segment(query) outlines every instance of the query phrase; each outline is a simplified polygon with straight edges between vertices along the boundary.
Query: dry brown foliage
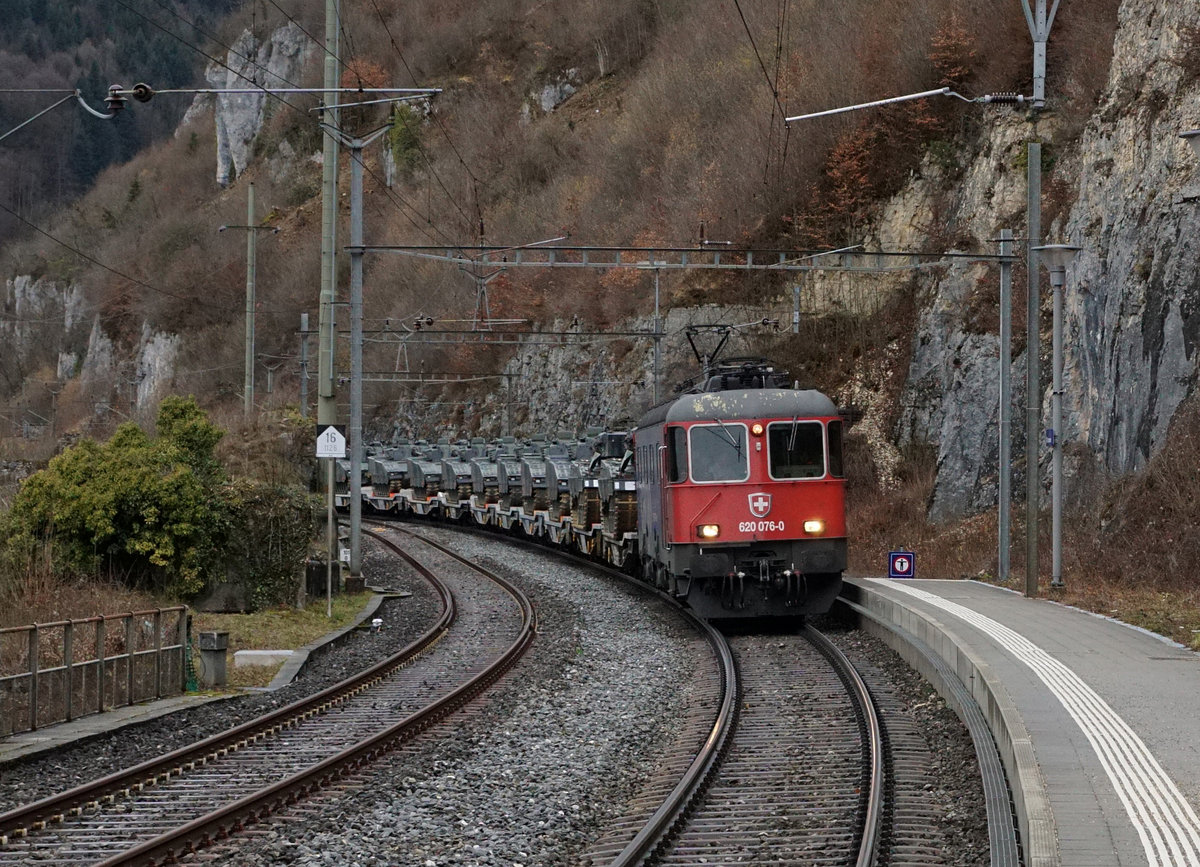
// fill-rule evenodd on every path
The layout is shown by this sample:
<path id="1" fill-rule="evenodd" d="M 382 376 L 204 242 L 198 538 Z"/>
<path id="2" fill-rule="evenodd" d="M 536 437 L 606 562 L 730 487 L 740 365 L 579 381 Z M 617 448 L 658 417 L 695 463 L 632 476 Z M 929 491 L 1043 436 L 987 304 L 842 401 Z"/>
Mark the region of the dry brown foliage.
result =
<path id="1" fill-rule="evenodd" d="M 23 575 L 0 586 L 0 628 L 85 618 L 99 615 L 148 610 L 172 604 L 132 590 L 114 582 L 108 583 L 91 578 L 84 580 L 70 580 L 54 574 L 48 562 L 39 562 L 30 565 Z"/>
<path id="2" fill-rule="evenodd" d="M 574 243 L 690 244 L 704 223 L 708 239 L 788 247 L 853 243 L 872 202 L 903 184 L 931 146 L 969 154 L 977 126 L 975 109 L 954 102 L 906 104 L 868 115 L 848 115 L 783 127 L 781 117 L 951 84 L 966 95 L 1030 88 L 1029 36 L 1017 3 L 1000 11 L 991 0 L 847 0 L 837 5 L 798 0 L 782 22 L 775 4 L 743 4 L 753 45 L 728 0 L 496 0 L 418 0 L 402 4 L 345 4 L 343 29 L 354 38 L 346 81 L 442 87 L 433 119 L 421 128 L 423 161 L 392 190 L 384 189 L 376 153 L 367 154 L 367 243 L 524 244 L 569 232 Z M 80 278 L 102 325 L 124 351 L 136 343 L 143 325 L 187 335 L 173 389 L 201 394 L 219 422 L 234 427 L 240 417 L 245 249 L 243 232 L 217 233 L 216 226 L 245 221 L 245 181 L 254 181 L 261 211 L 283 230 L 258 244 L 258 351 L 279 360 L 296 355 L 299 312 L 315 314 L 319 280 L 319 169 L 305 159 L 321 147 L 312 117 L 278 106 L 257 145 L 255 164 L 227 191 L 214 185 L 212 124 L 204 122 L 105 174 L 102 183 L 49 230 L 128 276 L 99 269 L 40 240 L 5 252 L 35 272 Z M 994 561 L 994 523 L 986 515 L 953 527 L 927 527 L 924 518 L 933 470 L 928 455 L 914 454 L 907 461 L 905 491 L 885 496 L 867 483 L 852 489 L 852 528 L 862 536 L 855 563 L 867 570 L 891 544 L 921 545 L 921 568 L 946 576 L 976 575 Z M 492 315 L 548 321 L 577 314 L 593 324 L 652 309 L 652 275 L 629 271 L 588 274 L 512 270 L 488 284 Z M 1091 110 L 1108 67 L 1118 0 L 1063 4 L 1050 42 L 1050 89 L 1068 135 Z M 475 311 L 475 281 L 443 265 L 379 256 L 368 258 L 364 312 L 370 329 L 428 314 L 442 322 L 468 322 Z M 874 356 L 875 348 L 904 338 L 915 300 L 908 298 L 885 319 L 829 319 L 781 345 L 783 363 L 802 379 L 831 391 Z M 407 365 L 460 372 L 498 371 L 504 352 L 423 347 L 406 356 L 394 338 L 384 335 L 367 343 L 365 369 L 392 370 Z M 779 285 L 688 275 L 662 279 L 663 301 L 702 301 L 770 295 Z M 267 4 L 249 4 L 225 25 L 225 39 L 252 25 L 262 35 L 285 19 Z M 579 69 L 577 93 L 549 112 L 530 108 L 543 87 L 563 79 L 569 69 Z M 66 430 L 88 425 L 95 401 L 65 389 L 58 399 Z M 365 392 L 367 407 L 390 412 L 412 393 L 374 385 Z M 306 0 L 288 7 L 310 33 L 321 33 L 322 2 Z M 987 276 L 971 302 L 976 328 L 993 329 Z M 1081 531 L 1069 569 L 1090 569 L 1094 538 Z M 1023 264 L 1013 270 L 1015 334 L 1023 334 Z M 1164 475 L 1142 492 L 1164 508 L 1177 496 Z M 290 363 L 277 371 L 279 395 L 296 395 L 296 367 Z M 1070 202 L 1052 177 L 1046 185 L 1051 216 Z M 126 384 L 114 374 L 110 403 L 128 409 Z M 251 429 L 230 439 L 264 447 L 270 434 Z M 286 172 L 276 166 L 283 142 L 299 157 Z M 967 242 L 946 224 L 936 243 Z M 1181 62 L 1195 66 L 1194 33 Z M 1177 554 L 1181 575 L 1193 564 L 1187 552 Z M 869 455 L 859 455 L 862 474 L 871 478 Z M 304 76 L 309 85 L 319 77 L 319 61 Z M 13 369 L 15 388 L 29 371 Z M 1142 535 L 1166 524 L 1131 528 Z"/>

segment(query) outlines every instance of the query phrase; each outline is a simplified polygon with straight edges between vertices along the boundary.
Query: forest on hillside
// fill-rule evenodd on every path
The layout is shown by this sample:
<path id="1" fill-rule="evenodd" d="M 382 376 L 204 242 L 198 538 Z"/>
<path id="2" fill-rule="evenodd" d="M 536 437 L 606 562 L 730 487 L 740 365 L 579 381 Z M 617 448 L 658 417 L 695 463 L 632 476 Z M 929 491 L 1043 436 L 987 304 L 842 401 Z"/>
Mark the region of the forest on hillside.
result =
<path id="1" fill-rule="evenodd" d="M 704 238 L 732 245 L 822 249 L 860 241 L 876 202 L 899 189 L 930 157 L 952 177 L 980 147 L 981 114 L 951 100 L 911 103 L 794 127 L 782 123 L 786 115 L 948 85 L 967 96 L 1029 89 L 1029 35 L 1017 1 L 1005 16 L 984 0 L 850 0 L 831 10 L 814 0 L 573 0 L 464 2 L 348 0 L 342 6 L 339 66 L 343 86 L 422 86 L 442 89 L 428 106 L 395 113 L 389 142 L 398 173 L 387 185 L 378 152 L 368 154 L 366 222 L 371 243 L 520 245 L 563 236 L 585 244 L 690 245 Z M 76 322 L 68 347 L 49 319 L 27 326 L 46 334 L 25 357 L 0 360 L 0 384 L 68 431 L 96 421 L 97 398 L 54 374 L 64 349 L 78 353 L 93 321 L 126 359 L 148 332 L 181 336 L 172 388 L 214 405 L 236 406 L 242 374 L 241 309 L 245 290 L 245 237 L 216 227 L 245 221 L 245 181 L 254 181 L 263 217 L 281 232 L 258 245 L 258 351 L 268 365 L 296 358 L 299 313 L 314 313 L 319 280 L 320 134 L 309 99 L 271 99 L 243 176 L 225 190 L 214 179 L 215 134 L 210 113 L 177 138 L 163 137 L 188 100 L 159 98 L 102 122 L 65 107 L 37 122 L 38 135 L 0 147 L 0 160 L 25 161 L 53 118 L 63 129 L 6 199 L 28 224 L 0 250 L 0 266 L 9 274 L 69 282 L 96 318 Z M 149 80 L 156 88 L 248 62 L 233 46 L 246 34 L 260 47 L 281 27 L 295 27 L 315 40 L 296 86 L 320 83 L 324 5 L 320 0 L 240 3 L 224 18 L 222 3 L 104 0 L 85 12 L 72 4 L 7 1 L 11 19 L 38 21 L 31 38 L 9 33 L 4 60 L 36 78 L 71 85 L 97 68 L 99 82 Z M 648 308 L 650 276 L 634 272 L 580 273 L 513 271 L 488 284 L 491 315 L 541 322 L 572 317 L 601 328 Z M 1056 22 L 1051 61 L 1058 127 L 1068 136 L 1082 128 L 1104 81 L 1116 22 L 1116 0 L 1064 4 Z M 473 315 L 477 285 L 455 269 L 376 256 L 367 264 L 369 326 L 382 329 L 417 316 L 459 322 Z M 757 301 L 779 293 L 782 280 L 688 274 L 663 280 L 665 306 Z M 840 343 L 806 341 L 789 363 L 856 358 L 887 333 L 855 326 Z M 495 369 L 498 352 L 467 347 L 426 353 L 427 370 Z M 934 213 L 926 230 L 937 245 L 972 245 L 960 227 Z M 346 129 L 367 129 L 389 117 L 379 106 L 345 112 Z M 113 403 L 124 405 L 138 372 L 129 364 L 112 374 Z M 367 365 L 395 365 L 396 345 L 381 337 Z M 67 209 L 47 212 L 48 201 L 69 202 L 90 176 L 98 181 Z M 389 404 L 385 388 L 367 393 L 368 406 Z M 823 364 L 825 378 L 841 375 L 844 364 Z M 28 397 L 23 382 L 51 383 Z M 883 315 L 884 332 L 901 323 Z"/>
<path id="2" fill-rule="evenodd" d="M 174 0 L 167 2 L 100 0 L 85 4 L 63 0 L 0 0 L 0 136 L 8 132 L 75 89 L 96 111 L 104 111 L 103 100 L 112 84 L 129 86 L 138 81 L 152 82 L 159 88 L 197 86 L 205 58 L 196 46 L 236 4 L 236 0 Z M 118 123 L 105 123 L 86 114 L 73 99 L 5 139 L 0 148 L 0 202 L 8 212 L 0 212 L 0 235 L 9 236 L 29 231 L 20 219 L 34 223 L 91 188 L 99 174 L 110 165 L 128 161 L 149 144 L 171 133 L 187 106 L 183 101 Z"/>

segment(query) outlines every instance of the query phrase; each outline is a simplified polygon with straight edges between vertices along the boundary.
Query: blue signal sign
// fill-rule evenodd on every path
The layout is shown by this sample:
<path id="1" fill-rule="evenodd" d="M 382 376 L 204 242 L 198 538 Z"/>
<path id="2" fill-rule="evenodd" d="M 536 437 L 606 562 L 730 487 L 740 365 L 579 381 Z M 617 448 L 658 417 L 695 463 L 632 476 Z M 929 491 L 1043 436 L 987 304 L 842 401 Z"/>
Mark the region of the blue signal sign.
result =
<path id="1" fill-rule="evenodd" d="M 896 579 L 910 579 L 915 577 L 915 553 L 910 551 L 891 551 L 888 555 L 889 578 Z"/>

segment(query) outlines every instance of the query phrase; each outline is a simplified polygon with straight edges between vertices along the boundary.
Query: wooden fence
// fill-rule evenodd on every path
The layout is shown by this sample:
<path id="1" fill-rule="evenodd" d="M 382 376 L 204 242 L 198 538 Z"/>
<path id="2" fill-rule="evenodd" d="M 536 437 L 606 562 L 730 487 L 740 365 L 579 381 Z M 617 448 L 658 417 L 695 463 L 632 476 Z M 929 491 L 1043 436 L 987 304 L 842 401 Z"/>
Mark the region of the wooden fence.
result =
<path id="1" fill-rule="evenodd" d="M 185 685 L 185 656 L 188 618 L 186 606 L 0 629 L 0 737 L 155 698 L 183 693 Z"/>

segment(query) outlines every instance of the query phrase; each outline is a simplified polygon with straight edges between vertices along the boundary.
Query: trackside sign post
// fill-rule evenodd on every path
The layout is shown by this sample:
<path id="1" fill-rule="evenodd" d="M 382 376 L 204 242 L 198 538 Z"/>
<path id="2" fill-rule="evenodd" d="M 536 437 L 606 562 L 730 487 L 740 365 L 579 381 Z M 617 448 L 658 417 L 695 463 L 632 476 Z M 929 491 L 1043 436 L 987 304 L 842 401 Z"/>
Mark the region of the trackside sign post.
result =
<path id="1" fill-rule="evenodd" d="M 344 459 L 346 455 L 346 440 L 344 426 L 336 425 L 331 425 L 326 427 L 318 433 L 316 452 L 316 458 Z"/>
<path id="2" fill-rule="evenodd" d="M 332 617 L 332 572 L 334 559 L 335 541 L 337 536 L 334 518 L 334 460 L 346 458 L 346 446 L 345 427 L 341 425 L 328 425 L 317 433 L 316 457 L 327 461 L 327 541 L 328 545 L 327 564 L 327 617 Z"/>
<path id="3" fill-rule="evenodd" d="M 911 579 L 915 577 L 915 552 L 901 550 L 888 552 L 888 577 L 892 579 Z"/>

